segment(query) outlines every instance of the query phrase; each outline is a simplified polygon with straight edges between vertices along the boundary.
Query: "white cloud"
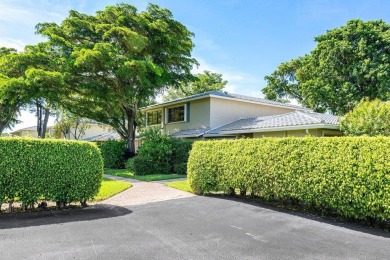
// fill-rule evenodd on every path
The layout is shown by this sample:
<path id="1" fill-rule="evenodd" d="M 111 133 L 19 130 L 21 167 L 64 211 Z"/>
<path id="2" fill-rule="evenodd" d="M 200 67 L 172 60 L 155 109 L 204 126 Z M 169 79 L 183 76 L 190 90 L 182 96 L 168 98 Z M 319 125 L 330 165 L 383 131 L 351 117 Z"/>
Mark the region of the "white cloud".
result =
<path id="1" fill-rule="evenodd" d="M 223 90 L 234 93 L 258 97 L 263 97 L 262 93 L 261 93 L 260 89 L 263 84 L 262 78 L 257 77 L 245 72 L 235 70 L 231 68 L 221 65 L 212 65 L 207 62 L 202 58 L 198 57 L 194 57 L 199 61 L 199 67 L 193 69 L 192 73 L 201 73 L 205 70 L 207 70 L 215 73 L 219 73 L 223 75 L 223 79 L 227 80 L 229 82 Z"/>
<path id="2" fill-rule="evenodd" d="M 21 51 L 23 50 L 26 43 L 20 40 L 10 38 L 6 37 L 2 38 L 0 38 L 0 46 L 4 47 L 13 48 L 19 51 Z"/>

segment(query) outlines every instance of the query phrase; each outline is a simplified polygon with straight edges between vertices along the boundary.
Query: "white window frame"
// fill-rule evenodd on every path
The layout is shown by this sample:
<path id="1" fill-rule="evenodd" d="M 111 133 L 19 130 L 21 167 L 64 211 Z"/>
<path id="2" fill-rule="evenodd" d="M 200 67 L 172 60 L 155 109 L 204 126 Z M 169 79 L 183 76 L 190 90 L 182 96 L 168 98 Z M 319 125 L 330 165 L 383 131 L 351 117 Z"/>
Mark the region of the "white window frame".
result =
<path id="1" fill-rule="evenodd" d="M 180 123 L 187 122 L 187 104 L 180 104 L 182 105 L 178 105 L 165 108 L 164 115 L 165 113 L 165 124 L 169 124 Z M 169 114 L 169 109 L 176 108 L 178 107 L 184 107 L 184 121 L 178 121 L 172 122 L 168 122 Z"/>

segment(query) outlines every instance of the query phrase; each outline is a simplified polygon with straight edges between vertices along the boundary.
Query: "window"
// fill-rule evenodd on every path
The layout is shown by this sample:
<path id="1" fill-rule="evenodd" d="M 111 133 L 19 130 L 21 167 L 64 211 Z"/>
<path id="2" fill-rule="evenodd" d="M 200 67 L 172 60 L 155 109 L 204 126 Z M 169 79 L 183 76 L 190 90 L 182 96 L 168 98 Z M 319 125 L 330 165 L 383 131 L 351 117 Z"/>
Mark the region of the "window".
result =
<path id="1" fill-rule="evenodd" d="M 185 106 L 180 106 L 178 107 L 169 108 L 167 109 L 168 119 L 168 123 L 175 122 L 184 122 L 185 120 Z"/>
<path id="2" fill-rule="evenodd" d="M 147 115 L 147 125 L 152 125 L 161 124 L 162 120 L 162 111 L 160 110 L 158 111 L 148 112 Z"/>

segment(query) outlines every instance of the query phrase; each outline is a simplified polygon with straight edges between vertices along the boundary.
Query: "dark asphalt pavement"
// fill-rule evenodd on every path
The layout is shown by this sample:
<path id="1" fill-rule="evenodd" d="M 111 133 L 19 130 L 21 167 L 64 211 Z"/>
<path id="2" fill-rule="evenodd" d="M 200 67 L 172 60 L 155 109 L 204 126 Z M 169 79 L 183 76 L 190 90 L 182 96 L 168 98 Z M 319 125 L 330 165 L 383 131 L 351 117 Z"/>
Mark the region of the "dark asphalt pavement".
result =
<path id="1" fill-rule="evenodd" d="M 284 210 L 217 197 L 201 197 L 201 196 L 153 203 L 125 208 L 101 205 L 83 209 L 76 209 L 54 212 L 24 213 L 16 215 L 4 214 L 0 216 L 0 260 L 13 259 L 390 259 L 390 237 L 389 233 L 355 225 L 323 220 L 317 217 L 312 218 L 307 215 Z"/>

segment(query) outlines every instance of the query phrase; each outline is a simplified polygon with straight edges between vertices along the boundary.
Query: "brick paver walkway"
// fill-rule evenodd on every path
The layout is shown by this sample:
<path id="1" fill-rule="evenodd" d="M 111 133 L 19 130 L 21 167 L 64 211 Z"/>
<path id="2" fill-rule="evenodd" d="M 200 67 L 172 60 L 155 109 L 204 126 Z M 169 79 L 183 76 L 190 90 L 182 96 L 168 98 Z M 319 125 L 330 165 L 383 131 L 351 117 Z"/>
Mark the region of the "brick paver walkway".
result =
<path id="1" fill-rule="evenodd" d="M 195 196 L 194 194 L 186 192 L 165 186 L 163 183 L 168 181 L 150 182 L 146 182 L 130 179 L 107 175 L 104 176 L 107 178 L 109 178 L 123 181 L 131 183 L 133 187 L 104 201 L 100 202 L 100 204 L 107 204 L 119 206 L 139 205 L 154 202 L 170 200 L 175 199 L 185 198 Z M 176 181 L 174 180 L 168 180 L 171 181 Z"/>

